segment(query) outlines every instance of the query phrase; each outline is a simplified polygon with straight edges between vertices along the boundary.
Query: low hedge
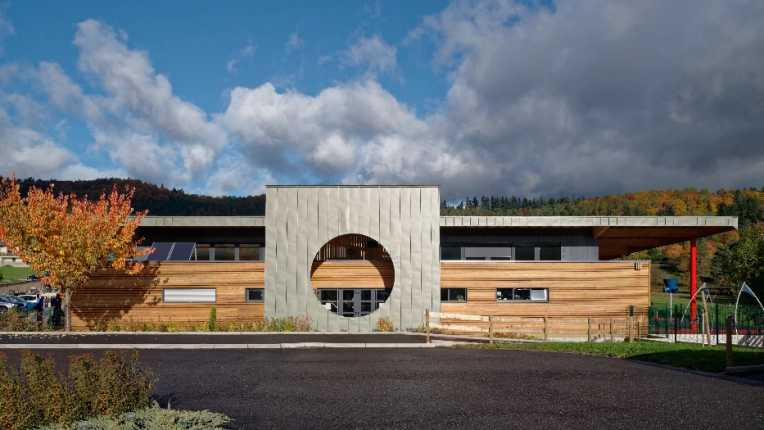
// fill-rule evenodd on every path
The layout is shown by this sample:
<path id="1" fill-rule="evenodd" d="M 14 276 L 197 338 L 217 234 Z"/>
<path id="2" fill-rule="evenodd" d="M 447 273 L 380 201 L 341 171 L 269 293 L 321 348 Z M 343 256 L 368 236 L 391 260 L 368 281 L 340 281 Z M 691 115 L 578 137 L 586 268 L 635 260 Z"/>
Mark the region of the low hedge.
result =
<path id="1" fill-rule="evenodd" d="M 226 429 L 231 420 L 226 415 L 204 411 L 179 411 L 159 408 L 155 406 L 121 414 L 117 417 L 101 416 L 69 424 L 63 424 L 41 427 L 37 430 L 129 430 L 140 429 L 163 430 L 213 430 Z"/>
<path id="2" fill-rule="evenodd" d="M 6 365 L 6 355 L 0 354 L 0 392 L 3 398 L 0 402 L 0 429 L 27 429 L 54 423 L 65 424 L 100 415 L 115 416 L 125 412 L 147 407 L 158 379 L 150 369 L 141 369 L 138 365 L 138 354 L 135 350 L 130 357 L 126 352 L 119 354 L 112 351 L 104 351 L 105 357 L 99 361 L 94 361 L 91 354 L 70 357 L 69 371 L 56 372 L 54 361 L 28 351 L 22 351 L 20 367 Z"/>

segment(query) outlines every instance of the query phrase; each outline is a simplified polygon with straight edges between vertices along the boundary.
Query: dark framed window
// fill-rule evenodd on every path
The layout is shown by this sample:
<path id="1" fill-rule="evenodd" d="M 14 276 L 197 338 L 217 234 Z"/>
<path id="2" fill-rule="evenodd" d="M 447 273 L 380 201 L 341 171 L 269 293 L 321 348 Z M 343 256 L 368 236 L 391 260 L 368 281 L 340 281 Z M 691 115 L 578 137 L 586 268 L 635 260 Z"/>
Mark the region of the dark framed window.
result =
<path id="1" fill-rule="evenodd" d="M 462 247 L 459 245 L 441 245 L 441 260 L 461 260 L 462 256 Z"/>
<path id="2" fill-rule="evenodd" d="M 197 243 L 195 247 L 195 253 L 191 260 L 202 261 L 209 261 L 211 253 L 210 252 L 210 244 L 199 244 Z"/>
<path id="3" fill-rule="evenodd" d="M 236 247 L 232 244 L 216 244 L 214 247 L 214 261 L 236 261 L 235 251 Z"/>
<path id="4" fill-rule="evenodd" d="M 520 261 L 535 261 L 535 244 L 516 244 L 514 249 L 515 253 L 515 260 Z"/>
<path id="5" fill-rule="evenodd" d="M 240 244 L 239 247 L 239 261 L 260 261 L 260 246 L 257 244 Z"/>
<path id="6" fill-rule="evenodd" d="M 467 288 L 441 288 L 441 302 L 467 302 Z"/>
<path id="7" fill-rule="evenodd" d="M 245 291 L 245 302 L 264 302 L 264 288 L 246 288 Z"/>
<path id="8" fill-rule="evenodd" d="M 540 260 L 545 261 L 558 261 L 562 260 L 561 249 L 561 244 L 557 243 L 557 244 L 539 244 Z"/>
<path id="9" fill-rule="evenodd" d="M 521 288 L 496 288 L 496 302 L 549 302 L 549 288 L 527 287 Z"/>

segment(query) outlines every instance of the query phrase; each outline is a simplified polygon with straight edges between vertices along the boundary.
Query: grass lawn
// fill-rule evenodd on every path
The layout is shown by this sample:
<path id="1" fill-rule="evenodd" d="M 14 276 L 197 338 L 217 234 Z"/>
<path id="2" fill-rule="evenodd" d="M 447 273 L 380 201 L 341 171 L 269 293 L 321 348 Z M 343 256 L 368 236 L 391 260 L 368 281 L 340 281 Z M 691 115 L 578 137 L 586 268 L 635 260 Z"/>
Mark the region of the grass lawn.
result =
<path id="1" fill-rule="evenodd" d="M 600 355 L 612 357 L 633 359 L 701 371 L 722 373 L 726 366 L 726 350 L 724 346 L 717 346 L 710 348 L 692 344 L 678 344 L 637 341 L 633 343 L 598 343 L 576 342 L 559 342 L 516 344 L 492 344 L 462 345 L 458 347 L 489 349 L 508 349 L 561 352 Z M 733 348 L 733 366 L 742 366 L 764 364 L 764 350 L 747 348 Z"/>
<path id="2" fill-rule="evenodd" d="M 657 291 L 653 290 L 650 294 L 650 301 L 655 306 L 668 306 L 669 302 L 669 294 L 662 291 Z M 690 294 L 686 292 L 673 293 L 673 305 L 681 304 L 683 308 L 686 307 L 690 299 Z M 715 302 L 723 304 L 735 303 L 735 297 L 731 295 L 723 295 L 712 293 Z M 699 294 L 697 297 L 697 303 L 702 305 L 702 299 Z"/>
<path id="3" fill-rule="evenodd" d="M 0 280 L 0 284 L 22 281 L 26 280 L 27 276 L 33 275 L 36 272 L 27 267 L 15 267 L 7 265 L 5 266 L 0 266 L 0 272 L 3 276 L 3 280 Z"/>

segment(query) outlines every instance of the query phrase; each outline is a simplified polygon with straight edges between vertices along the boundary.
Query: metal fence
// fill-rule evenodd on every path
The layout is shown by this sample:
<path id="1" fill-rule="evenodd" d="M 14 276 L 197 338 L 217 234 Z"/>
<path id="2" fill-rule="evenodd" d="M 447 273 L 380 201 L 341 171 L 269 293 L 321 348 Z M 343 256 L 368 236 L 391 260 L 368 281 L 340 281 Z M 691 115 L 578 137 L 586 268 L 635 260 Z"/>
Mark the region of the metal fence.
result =
<path id="1" fill-rule="evenodd" d="M 691 319 L 691 309 L 679 304 L 672 307 L 664 306 L 651 306 L 647 309 L 648 323 L 648 335 L 654 337 L 661 337 L 669 340 L 702 343 L 707 343 L 710 333 L 711 343 L 723 343 L 726 332 L 726 322 L 728 315 L 735 316 L 735 306 L 730 304 L 709 303 L 705 314 L 702 304 L 696 306 L 696 319 Z M 743 337 L 764 336 L 764 310 L 757 306 L 747 305 L 739 305 L 737 311 L 737 317 L 733 325 L 733 335 Z"/>

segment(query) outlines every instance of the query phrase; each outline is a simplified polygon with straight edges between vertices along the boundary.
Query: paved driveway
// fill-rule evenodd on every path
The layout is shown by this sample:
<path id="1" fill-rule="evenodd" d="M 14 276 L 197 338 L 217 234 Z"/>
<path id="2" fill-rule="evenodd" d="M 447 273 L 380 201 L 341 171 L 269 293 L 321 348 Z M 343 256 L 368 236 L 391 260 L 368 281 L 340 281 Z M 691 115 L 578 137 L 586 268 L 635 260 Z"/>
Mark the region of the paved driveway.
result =
<path id="1" fill-rule="evenodd" d="M 224 413 L 235 419 L 233 428 L 413 428 L 418 429 L 471 428 L 675 428 L 744 429 L 764 428 L 764 388 L 622 360 L 601 357 L 524 351 L 444 349 L 403 349 L 207 350 L 146 350 L 140 352 L 140 361 L 157 372 L 160 379 L 157 394 L 162 404 L 183 409 L 205 409 Z M 48 350 L 62 363 L 68 354 L 82 351 Z M 7 351 L 9 357 L 17 357 L 18 351 Z"/>

